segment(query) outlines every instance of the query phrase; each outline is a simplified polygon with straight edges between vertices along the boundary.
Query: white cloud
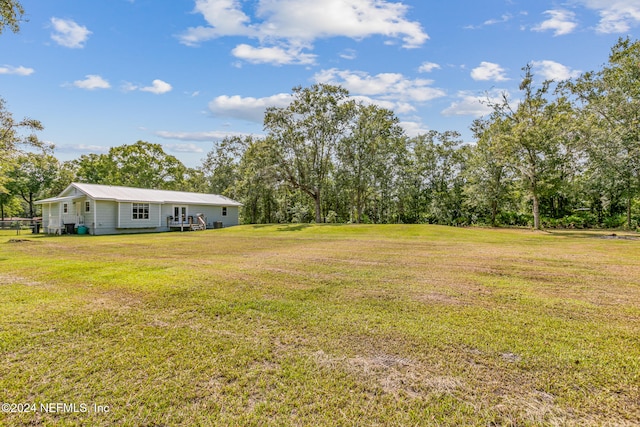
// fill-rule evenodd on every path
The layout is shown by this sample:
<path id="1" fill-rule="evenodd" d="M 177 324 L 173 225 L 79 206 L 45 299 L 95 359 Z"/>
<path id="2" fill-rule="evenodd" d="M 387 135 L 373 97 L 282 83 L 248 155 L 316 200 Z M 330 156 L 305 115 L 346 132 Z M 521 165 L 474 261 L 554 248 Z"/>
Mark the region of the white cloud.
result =
<path id="1" fill-rule="evenodd" d="M 215 116 L 235 118 L 259 123 L 263 123 L 264 119 L 264 113 L 268 107 L 285 107 L 291 102 L 292 98 L 291 94 L 286 94 L 282 93 L 267 97 L 259 98 L 221 95 L 217 97 L 209 103 L 209 109 Z"/>
<path id="2" fill-rule="evenodd" d="M 429 37 L 424 33 L 419 22 L 405 20 L 408 7 L 400 3 L 390 3 L 384 0 L 258 0 L 255 15 L 263 21 L 251 24 L 251 18 L 241 10 L 241 2 L 237 0 L 196 0 L 195 11 L 202 14 L 210 27 L 189 28 L 180 38 L 184 44 L 195 44 L 213 38 L 223 36 L 246 36 L 260 38 L 299 40 L 310 42 L 318 38 L 345 36 L 358 39 L 374 35 L 382 35 L 393 38 L 401 37 L 408 48 L 421 46 Z"/>
<path id="3" fill-rule="evenodd" d="M 465 29 L 476 30 L 476 29 L 480 29 L 486 26 L 490 26 L 495 25 L 502 23 L 505 23 L 514 18 L 511 14 L 504 14 L 499 18 L 495 18 L 484 21 L 482 25 L 471 25 L 465 26 Z"/>
<path id="4" fill-rule="evenodd" d="M 425 125 L 419 122 L 411 121 L 402 121 L 398 123 L 404 130 L 407 136 L 411 137 L 415 137 L 421 135 L 427 134 L 430 130 Z"/>
<path id="5" fill-rule="evenodd" d="M 596 29 L 598 32 L 607 34 L 612 33 L 624 33 L 640 23 L 640 0 L 579 0 L 577 1 L 589 9 L 596 10 L 599 14 L 601 19 Z"/>
<path id="6" fill-rule="evenodd" d="M 156 94 L 163 94 L 172 91 L 172 86 L 168 83 L 158 79 L 152 81 L 152 86 L 143 87 L 138 90 L 148 92 Z"/>
<path id="7" fill-rule="evenodd" d="M 412 102 L 426 102 L 446 95 L 442 89 L 432 87 L 433 81 L 425 79 L 409 79 L 398 73 L 383 73 L 372 76 L 364 72 L 335 69 L 323 70 L 315 74 L 314 80 L 319 83 L 339 85 L 345 88 L 353 95 L 375 96 L 385 100 Z"/>
<path id="8" fill-rule="evenodd" d="M 491 107 L 487 105 L 487 101 L 494 102 L 500 102 L 502 98 L 499 92 L 495 90 L 490 93 L 480 96 L 467 91 L 460 91 L 457 95 L 457 100 L 451 103 L 451 105 L 441 112 L 445 116 L 467 116 L 480 117 L 491 113 L 492 111 Z"/>
<path id="9" fill-rule="evenodd" d="M 28 68 L 21 66 L 16 67 L 8 65 L 3 65 L 5 66 L 0 66 L 0 74 L 9 74 L 23 76 L 28 76 L 34 73 L 36 71 L 32 68 Z"/>
<path id="10" fill-rule="evenodd" d="M 200 132 L 180 132 L 162 131 L 153 132 L 155 135 L 164 139 L 180 140 L 185 141 L 209 141 L 220 140 L 230 136 L 244 136 L 248 134 L 237 132 L 212 131 Z"/>
<path id="11" fill-rule="evenodd" d="M 533 30 L 541 32 L 550 30 L 554 31 L 554 36 L 564 35 L 572 33 L 577 26 L 574 13 L 570 11 L 558 9 L 559 10 L 548 10 L 543 13 L 549 16 L 549 18 L 533 28 Z"/>
<path id="12" fill-rule="evenodd" d="M 420 66 L 418 71 L 422 73 L 428 73 L 436 69 L 441 69 L 441 67 L 439 64 L 431 62 L 425 62 Z"/>
<path id="13" fill-rule="evenodd" d="M 60 45 L 69 48 L 83 48 L 85 43 L 92 32 L 85 27 L 78 24 L 72 20 L 68 20 L 52 17 L 50 21 L 53 27 L 54 32 L 51 34 L 51 38 Z"/>
<path id="14" fill-rule="evenodd" d="M 532 61 L 533 74 L 542 76 L 546 80 L 561 81 L 577 77 L 582 73 L 578 70 L 572 70 L 568 67 L 562 64 L 549 60 L 543 60 L 541 61 Z"/>
<path id="15" fill-rule="evenodd" d="M 104 79 L 98 75 L 86 75 L 84 80 L 77 80 L 73 82 L 73 86 L 83 89 L 89 90 L 102 89 L 108 89 L 111 87 L 108 81 Z"/>
<path id="16" fill-rule="evenodd" d="M 351 60 L 356 59 L 357 57 L 357 53 L 355 50 L 351 49 L 346 49 L 346 50 L 342 52 L 339 56 L 344 59 Z"/>
<path id="17" fill-rule="evenodd" d="M 504 14 L 499 18 L 489 19 L 482 24 L 485 26 L 489 26 L 508 22 L 514 17 L 510 14 Z"/>
<path id="18" fill-rule="evenodd" d="M 483 61 L 480 65 L 472 70 L 471 75 L 472 78 L 477 81 L 485 81 L 492 80 L 497 82 L 501 81 L 505 81 L 509 79 L 505 75 L 506 70 L 504 69 L 498 64 Z"/>
<path id="19" fill-rule="evenodd" d="M 150 86 L 141 87 L 129 82 L 125 82 L 121 87 L 122 90 L 126 92 L 135 91 L 137 90 L 157 94 L 163 94 L 169 92 L 174 88 L 168 83 L 158 79 L 152 80 L 152 85 Z"/>
<path id="20" fill-rule="evenodd" d="M 410 21 L 406 17 L 409 8 L 401 3 L 394 3 L 384 0 L 258 0 L 254 2 L 253 19 L 241 8 L 248 3 L 237 0 L 196 0 L 195 13 L 201 13 L 208 25 L 188 29 L 178 37 L 182 43 L 188 45 L 197 45 L 202 42 L 224 36 L 241 36 L 259 39 L 261 48 L 252 48 L 245 44 L 240 45 L 234 50 L 237 57 L 247 56 L 253 62 L 272 62 L 276 64 L 288 63 L 307 64 L 311 62 L 311 55 L 293 55 L 297 60 L 291 61 L 292 49 L 300 51 L 300 45 L 310 49 L 316 39 L 339 37 L 348 37 L 357 40 L 376 35 L 381 35 L 391 39 L 401 39 L 403 48 L 418 48 L 429 38 L 418 21 Z M 282 62 L 282 57 L 289 58 L 288 62 Z M 282 45 L 291 47 L 283 50 Z"/>
<path id="21" fill-rule="evenodd" d="M 301 53 L 301 49 L 293 48 L 286 49 L 279 47 L 261 47 L 257 48 L 246 44 L 241 44 L 232 50 L 233 55 L 238 58 L 254 64 L 264 63 L 268 63 L 276 65 L 297 64 L 313 64 L 317 55 Z"/>
<path id="22" fill-rule="evenodd" d="M 344 70 L 331 69 L 318 72 L 313 78 L 317 83 L 338 84 L 347 89 L 354 100 L 367 104 L 374 104 L 393 111 L 397 114 L 414 113 L 417 109 L 415 104 L 432 100 L 447 95 L 442 89 L 431 87 L 432 81 L 424 79 L 409 79 L 401 74 L 393 73 L 384 73 L 372 76 L 362 72 Z M 264 114 L 267 107 L 285 107 L 291 103 L 293 95 L 282 93 L 268 97 L 260 98 L 222 95 L 215 98 L 209 104 L 209 108 L 215 117 L 229 117 L 262 123 L 264 119 Z"/>
<path id="23" fill-rule="evenodd" d="M 423 44 L 429 38 L 423 31 L 419 22 L 412 22 L 405 19 L 408 8 L 401 3 L 393 3 L 383 0 L 326 0 L 322 1 L 312 0 L 260 0 L 258 7 L 258 15 L 266 19 L 260 29 L 262 34 L 272 37 L 283 37 L 288 39 L 312 41 L 318 38 L 339 37 L 343 36 L 358 39 L 376 35 L 381 35 L 391 38 L 402 38 L 404 48 L 414 48 Z"/>
<path id="24" fill-rule="evenodd" d="M 165 144 L 163 145 L 169 152 L 182 153 L 204 153 L 204 148 L 200 147 L 195 144 Z"/>

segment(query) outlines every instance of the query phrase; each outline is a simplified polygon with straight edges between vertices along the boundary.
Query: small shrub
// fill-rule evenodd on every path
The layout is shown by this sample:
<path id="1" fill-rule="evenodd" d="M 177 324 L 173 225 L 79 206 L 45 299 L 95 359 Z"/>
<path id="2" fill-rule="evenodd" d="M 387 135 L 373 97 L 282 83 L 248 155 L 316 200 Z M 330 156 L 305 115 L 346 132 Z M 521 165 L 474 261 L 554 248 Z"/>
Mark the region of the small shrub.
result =
<path id="1" fill-rule="evenodd" d="M 626 225 L 626 215 L 614 215 L 616 216 L 611 216 L 604 219 L 603 224 L 604 228 L 620 228 Z"/>

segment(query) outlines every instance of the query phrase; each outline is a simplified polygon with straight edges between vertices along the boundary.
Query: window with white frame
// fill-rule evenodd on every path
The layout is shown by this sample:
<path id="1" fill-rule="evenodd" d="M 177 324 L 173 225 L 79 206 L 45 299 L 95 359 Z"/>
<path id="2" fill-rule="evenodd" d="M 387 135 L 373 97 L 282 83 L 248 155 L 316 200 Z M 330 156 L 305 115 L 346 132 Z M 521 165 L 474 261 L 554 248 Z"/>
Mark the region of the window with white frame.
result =
<path id="1" fill-rule="evenodd" d="M 222 216 L 226 216 L 227 214 L 227 207 L 222 207 Z"/>
<path id="2" fill-rule="evenodd" d="M 149 219 L 149 214 L 150 208 L 149 203 L 133 203 L 132 206 L 132 219 L 136 220 L 140 220 Z"/>
<path id="3" fill-rule="evenodd" d="M 68 205 L 67 203 L 63 203 L 63 213 L 66 213 L 64 214 L 68 213 Z"/>
<path id="4" fill-rule="evenodd" d="M 85 201 L 85 212 L 90 212 L 91 210 L 91 205 L 89 201 Z"/>

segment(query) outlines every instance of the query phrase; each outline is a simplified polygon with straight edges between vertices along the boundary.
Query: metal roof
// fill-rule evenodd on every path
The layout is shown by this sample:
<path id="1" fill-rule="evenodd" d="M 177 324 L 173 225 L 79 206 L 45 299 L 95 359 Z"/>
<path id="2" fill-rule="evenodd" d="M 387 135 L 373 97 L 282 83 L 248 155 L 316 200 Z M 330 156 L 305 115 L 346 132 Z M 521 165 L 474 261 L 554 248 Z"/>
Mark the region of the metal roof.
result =
<path id="1" fill-rule="evenodd" d="M 36 203 L 40 204 L 54 202 L 76 197 L 73 193 L 81 192 L 95 200 L 111 200 L 121 202 L 139 202 L 158 203 L 165 204 L 169 203 L 223 206 L 242 206 L 242 204 L 227 197 L 221 195 L 164 190 L 158 190 L 106 185 L 79 183 L 72 183 L 57 197 L 41 200 Z"/>

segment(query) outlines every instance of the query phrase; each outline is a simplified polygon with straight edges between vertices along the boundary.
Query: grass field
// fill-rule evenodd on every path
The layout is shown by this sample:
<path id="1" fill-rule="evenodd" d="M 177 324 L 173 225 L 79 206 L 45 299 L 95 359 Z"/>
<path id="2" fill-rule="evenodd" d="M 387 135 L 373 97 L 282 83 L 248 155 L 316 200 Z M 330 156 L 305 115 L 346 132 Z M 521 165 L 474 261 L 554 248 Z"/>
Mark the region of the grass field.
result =
<path id="1" fill-rule="evenodd" d="M 433 226 L 337 226 L 246 226 L 200 232 L 121 236 L 40 236 L 0 234 L 0 404 L 4 402 L 0 425 L 103 426 L 314 425 L 366 426 L 445 425 L 640 425 L 640 240 L 608 236 L 603 232 L 535 232 L 523 230 L 464 229 Z"/>

